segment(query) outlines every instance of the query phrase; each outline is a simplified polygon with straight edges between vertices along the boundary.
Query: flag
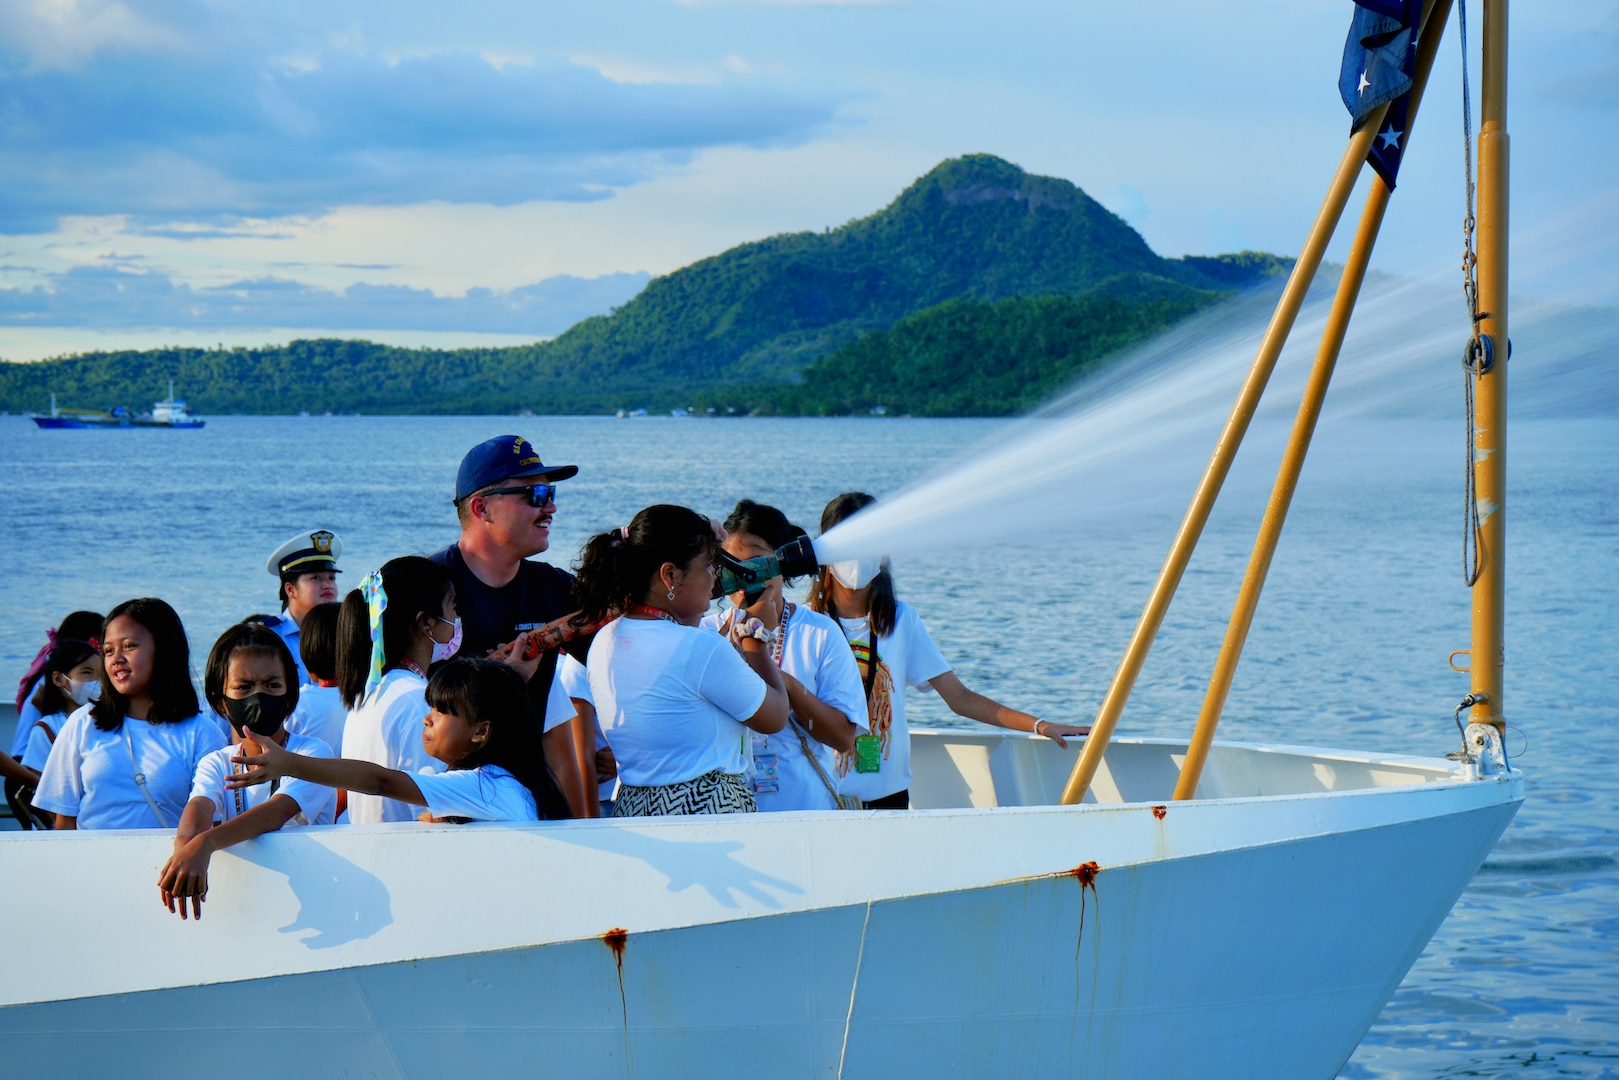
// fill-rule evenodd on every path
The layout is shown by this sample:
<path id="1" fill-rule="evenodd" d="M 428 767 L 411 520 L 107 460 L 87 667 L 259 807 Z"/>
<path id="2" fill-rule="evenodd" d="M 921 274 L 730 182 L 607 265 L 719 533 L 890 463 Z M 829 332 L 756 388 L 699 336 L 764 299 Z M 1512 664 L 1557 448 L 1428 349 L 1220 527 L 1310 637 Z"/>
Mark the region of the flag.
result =
<path id="1" fill-rule="evenodd" d="M 1401 162 L 1408 130 L 1410 96 L 1408 92 L 1392 102 L 1368 154 L 1367 161 L 1383 180 L 1391 192 L 1394 188 L 1396 176 Z"/>
<path id="2" fill-rule="evenodd" d="M 1409 93 L 1413 81 L 1418 30 L 1423 0 L 1357 0 L 1344 52 L 1339 81 L 1340 94 L 1352 118 L 1352 132 L 1358 130 L 1371 112 L 1384 103 L 1391 103 L 1368 156 L 1368 161 L 1392 190 L 1403 152 L 1409 117 Z"/>

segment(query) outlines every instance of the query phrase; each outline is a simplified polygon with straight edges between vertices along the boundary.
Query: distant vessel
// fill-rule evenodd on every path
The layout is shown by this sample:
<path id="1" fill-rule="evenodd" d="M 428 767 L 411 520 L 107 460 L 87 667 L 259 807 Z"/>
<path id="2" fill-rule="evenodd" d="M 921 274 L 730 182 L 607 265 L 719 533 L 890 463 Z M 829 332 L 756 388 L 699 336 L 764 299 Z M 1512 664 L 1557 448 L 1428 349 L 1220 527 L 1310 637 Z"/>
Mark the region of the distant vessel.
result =
<path id="1" fill-rule="evenodd" d="M 158 428 L 201 429 L 206 422 L 193 416 L 186 402 L 175 398 L 173 382 L 171 378 L 167 398 L 154 403 L 151 413 L 132 414 L 125 406 L 117 406 L 108 411 L 60 410 L 57 405 L 55 393 L 51 394 L 51 408 L 49 414 L 29 413 L 29 417 L 41 428 L 52 429 L 131 428 L 135 427 Z"/>

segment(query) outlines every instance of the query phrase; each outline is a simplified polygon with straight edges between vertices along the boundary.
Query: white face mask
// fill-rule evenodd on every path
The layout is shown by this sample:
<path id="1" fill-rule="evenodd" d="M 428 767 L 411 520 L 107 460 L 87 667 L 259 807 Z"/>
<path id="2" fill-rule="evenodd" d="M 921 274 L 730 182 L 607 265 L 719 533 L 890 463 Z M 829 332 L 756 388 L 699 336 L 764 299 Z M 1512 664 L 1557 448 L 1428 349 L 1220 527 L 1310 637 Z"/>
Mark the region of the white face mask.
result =
<path id="1" fill-rule="evenodd" d="M 433 640 L 432 663 L 437 664 L 452 658 L 458 653 L 462 642 L 462 622 L 458 616 L 452 623 L 453 633 L 450 641 L 443 643 Z"/>
<path id="2" fill-rule="evenodd" d="M 99 680 L 80 681 L 76 680 L 70 680 L 70 689 L 68 695 L 76 704 L 81 706 L 98 699 L 101 685 Z"/>
<path id="3" fill-rule="evenodd" d="M 835 579 L 846 588 L 853 590 L 864 589 L 881 572 L 883 560 L 879 558 L 862 558 L 854 560 L 847 560 L 829 564 L 828 568 Z"/>

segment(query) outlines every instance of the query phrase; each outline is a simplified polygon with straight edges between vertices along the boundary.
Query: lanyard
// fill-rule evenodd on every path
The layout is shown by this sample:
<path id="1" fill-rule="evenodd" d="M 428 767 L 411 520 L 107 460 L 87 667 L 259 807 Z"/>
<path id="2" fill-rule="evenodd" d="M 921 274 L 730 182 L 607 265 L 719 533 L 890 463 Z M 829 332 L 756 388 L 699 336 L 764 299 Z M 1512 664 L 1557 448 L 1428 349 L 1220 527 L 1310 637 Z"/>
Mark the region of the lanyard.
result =
<path id="1" fill-rule="evenodd" d="M 636 603 L 630 605 L 625 613 L 657 618 L 678 625 L 683 625 L 680 620 L 667 611 L 648 605 Z"/>
<path id="2" fill-rule="evenodd" d="M 233 790 L 236 813 L 239 817 L 246 812 L 246 802 L 243 788 L 237 788 Z M 240 776 L 246 771 L 240 767 L 240 763 L 232 762 L 232 776 Z M 280 778 L 276 777 L 271 782 L 269 795 L 273 796 L 279 788 Z"/>
<path id="3" fill-rule="evenodd" d="M 873 630 L 869 613 L 866 618 L 867 625 L 868 665 L 862 681 L 866 699 L 869 705 L 876 678 L 879 655 L 877 644 L 877 636 Z M 856 648 L 854 639 L 850 639 L 841 619 L 833 617 L 844 634 L 852 650 Z"/>

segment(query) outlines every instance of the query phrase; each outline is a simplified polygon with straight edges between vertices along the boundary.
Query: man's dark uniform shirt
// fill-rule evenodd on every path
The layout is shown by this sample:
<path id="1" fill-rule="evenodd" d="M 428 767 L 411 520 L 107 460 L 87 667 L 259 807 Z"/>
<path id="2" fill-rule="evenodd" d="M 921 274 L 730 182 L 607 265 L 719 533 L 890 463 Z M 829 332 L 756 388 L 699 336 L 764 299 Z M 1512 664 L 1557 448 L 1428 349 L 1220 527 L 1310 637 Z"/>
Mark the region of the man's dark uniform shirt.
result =
<path id="1" fill-rule="evenodd" d="M 481 582 L 466 563 L 456 543 L 428 558 L 449 571 L 454 587 L 463 636 L 460 655 L 481 658 L 500 645 L 511 642 L 519 632 L 534 629 L 571 612 L 572 575 L 547 563 L 523 559 L 518 574 L 504 586 L 495 588 Z M 558 659 L 556 652 L 545 655 L 528 688 L 538 717 L 544 718 L 546 702 Z"/>

